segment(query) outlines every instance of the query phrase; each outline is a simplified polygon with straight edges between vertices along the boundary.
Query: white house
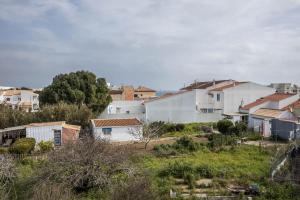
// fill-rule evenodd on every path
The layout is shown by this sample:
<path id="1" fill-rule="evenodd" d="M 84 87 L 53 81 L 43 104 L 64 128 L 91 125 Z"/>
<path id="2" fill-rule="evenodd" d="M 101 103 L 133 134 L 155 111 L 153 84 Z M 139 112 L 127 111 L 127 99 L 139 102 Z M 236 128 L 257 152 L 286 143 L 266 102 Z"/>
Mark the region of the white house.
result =
<path id="1" fill-rule="evenodd" d="M 94 138 L 108 140 L 113 142 L 130 141 L 138 140 L 138 138 L 135 138 L 131 133 L 131 131 L 136 131 L 141 129 L 142 128 L 142 124 L 138 119 L 134 118 L 129 118 L 127 119 L 92 119 L 91 122 L 92 130 Z"/>
<path id="2" fill-rule="evenodd" d="M 176 93 L 167 95 L 145 102 L 146 114 L 146 122 L 161 121 L 179 123 L 204 122 L 213 122 L 224 118 L 224 115 L 233 117 L 240 114 L 238 113 L 240 107 L 264 96 L 275 93 L 275 89 L 265 86 L 250 82 L 239 82 L 232 80 L 220 81 L 202 82 L 193 84 Z"/>
<path id="3" fill-rule="evenodd" d="M 26 137 L 31 138 L 35 138 L 37 144 L 38 143 L 42 141 L 53 141 L 55 146 L 60 146 L 69 142 L 73 142 L 79 138 L 80 126 L 70 125 L 65 123 L 65 121 L 61 121 L 57 122 L 36 123 L 32 123 L 26 126 Z"/>
<path id="4" fill-rule="evenodd" d="M 145 101 L 141 100 L 133 100 L 129 101 L 121 100 L 117 100 L 119 101 L 114 101 L 110 103 L 107 107 L 101 114 L 98 118 L 103 119 L 107 119 L 132 118 L 136 118 L 143 121 L 145 118 L 145 107 L 143 103 Z"/>
<path id="5" fill-rule="evenodd" d="M 23 110 L 27 112 L 35 111 L 39 109 L 39 101 L 38 97 L 39 95 L 35 93 L 31 90 L 23 90 L 9 89 L 11 90 L 6 90 L 0 91 L 0 103 L 7 105 L 14 109 L 18 109 Z"/>
<path id="6" fill-rule="evenodd" d="M 277 119 L 296 120 L 294 115 L 289 107 L 299 100 L 299 94 L 290 94 L 276 93 L 271 95 L 260 98 L 255 101 L 248 104 L 240 108 L 240 112 L 249 115 L 248 120 L 248 127 L 256 132 L 260 132 L 263 136 L 267 137 L 271 136 L 272 124 L 272 119 Z"/>

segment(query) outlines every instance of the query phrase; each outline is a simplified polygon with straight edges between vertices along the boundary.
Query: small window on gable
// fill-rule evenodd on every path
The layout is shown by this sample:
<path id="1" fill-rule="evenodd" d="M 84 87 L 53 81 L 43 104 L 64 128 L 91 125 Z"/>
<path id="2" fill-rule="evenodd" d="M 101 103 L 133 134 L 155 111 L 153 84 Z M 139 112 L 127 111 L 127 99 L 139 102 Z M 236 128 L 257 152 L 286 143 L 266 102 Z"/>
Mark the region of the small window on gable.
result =
<path id="1" fill-rule="evenodd" d="M 217 94 L 217 101 L 220 101 L 221 97 L 220 99 L 220 94 Z"/>
<path id="2" fill-rule="evenodd" d="M 112 129 L 113 128 L 102 128 L 102 133 L 105 135 L 111 135 Z"/>

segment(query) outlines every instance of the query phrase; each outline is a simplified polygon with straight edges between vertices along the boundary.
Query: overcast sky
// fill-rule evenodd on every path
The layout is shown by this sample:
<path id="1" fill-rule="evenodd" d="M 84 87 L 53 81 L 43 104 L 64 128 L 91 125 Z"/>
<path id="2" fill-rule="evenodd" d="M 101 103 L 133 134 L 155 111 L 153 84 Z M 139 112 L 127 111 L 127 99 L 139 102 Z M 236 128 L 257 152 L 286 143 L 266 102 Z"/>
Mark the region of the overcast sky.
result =
<path id="1" fill-rule="evenodd" d="M 50 84 L 54 75 L 79 70 L 88 70 L 116 85 L 121 84 L 146 85 L 155 89 L 177 89 L 195 80 L 230 79 L 254 81 L 259 83 L 280 82 L 292 82 L 300 84 L 300 0 L 143 0 L 0 0 L 0 85 L 15 86 L 42 87 Z"/>

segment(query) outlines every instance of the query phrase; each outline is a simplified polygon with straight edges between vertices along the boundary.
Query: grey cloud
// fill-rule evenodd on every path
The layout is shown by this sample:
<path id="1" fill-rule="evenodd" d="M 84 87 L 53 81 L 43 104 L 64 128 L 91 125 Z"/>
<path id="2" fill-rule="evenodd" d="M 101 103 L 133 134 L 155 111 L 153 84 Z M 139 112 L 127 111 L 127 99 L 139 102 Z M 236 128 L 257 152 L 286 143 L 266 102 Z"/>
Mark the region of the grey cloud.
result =
<path id="1" fill-rule="evenodd" d="M 0 39 L 0 84 L 25 85 L 39 87 L 48 84 L 55 73 L 66 72 L 80 69 L 91 70 L 99 76 L 104 76 L 111 82 L 117 84 L 145 84 L 158 89 L 178 89 L 185 83 L 191 82 L 196 79 L 203 80 L 230 78 L 241 80 L 251 80 L 263 83 L 283 81 L 288 82 L 298 82 L 300 58 L 300 28 L 298 24 L 300 16 L 300 0 L 255 0 L 246 2 L 238 0 L 215 1 L 207 0 L 138 0 L 123 1 L 119 0 L 85 0 L 69 1 L 47 0 L 10 1 L 2 0 L 0 4 L 0 25 L 14 27 L 9 31 L 17 31 L 21 38 L 16 40 L 4 31 Z M 17 73 L 22 73 L 21 80 L 15 78 L 21 76 Z M 38 71 L 39 76 L 31 76 Z"/>

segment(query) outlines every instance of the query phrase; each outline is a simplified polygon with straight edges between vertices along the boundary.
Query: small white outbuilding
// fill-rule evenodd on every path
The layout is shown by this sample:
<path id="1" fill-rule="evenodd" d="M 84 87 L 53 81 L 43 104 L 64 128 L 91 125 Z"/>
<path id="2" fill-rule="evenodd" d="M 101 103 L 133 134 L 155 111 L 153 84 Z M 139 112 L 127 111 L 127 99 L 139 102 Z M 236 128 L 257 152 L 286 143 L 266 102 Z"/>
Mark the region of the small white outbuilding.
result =
<path id="1" fill-rule="evenodd" d="M 70 142 L 74 142 L 75 141 L 79 138 L 80 126 L 72 125 L 68 124 L 67 125 L 65 121 L 60 121 L 56 122 L 34 123 L 32 123 L 26 126 L 26 137 L 31 138 L 35 138 L 37 144 L 38 143 L 42 141 L 53 141 L 55 146 L 60 146 Z"/>
<path id="2" fill-rule="evenodd" d="M 132 131 L 139 130 L 142 128 L 142 124 L 138 119 L 134 118 L 129 118 L 125 119 L 92 119 L 91 122 L 92 129 L 93 135 L 95 139 L 103 139 L 108 140 L 113 142 L 132 141 L 138 140 L 138 138 L 134 137 L 131 133 Z"/>

